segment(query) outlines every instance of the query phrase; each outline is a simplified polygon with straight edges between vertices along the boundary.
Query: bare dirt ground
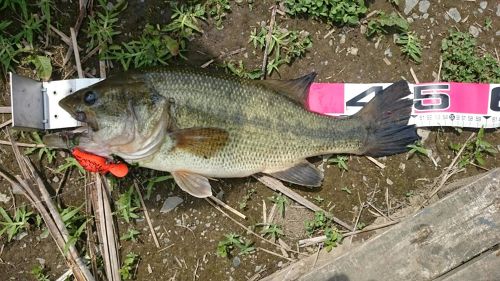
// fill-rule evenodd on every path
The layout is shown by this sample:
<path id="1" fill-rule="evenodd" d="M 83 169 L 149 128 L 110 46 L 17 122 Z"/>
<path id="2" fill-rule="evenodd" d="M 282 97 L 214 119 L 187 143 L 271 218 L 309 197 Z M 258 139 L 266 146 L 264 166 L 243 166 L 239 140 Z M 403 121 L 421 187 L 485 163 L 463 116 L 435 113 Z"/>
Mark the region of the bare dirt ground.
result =
<path id="1" fill-rule="evenodd" d="M 168 181 L 157 185 L 146 204 L 162 249 L 155 247 L 145 220 L 141 218 L 129 223 L 117 219 L 120 236 L 132 226 L 141 232 L 137 242 L 121 241 L 121 253 L 123 257 L 130 252 L 138 253 L 140 260 L 134 271 L 136 280 L 247 280 L 256 274 L 266 276 L 302 256 L 292 252 L 285 257 L 280 249 L 248 233 L 204 200 L 191 197 Z M 433 73 L 438 73 L 441 41 L 451 28 L 467 32 L 471 26 L 482 25 L 486 16 L 493 18 L 493 28 L 480 32 L 477 38 L 480 47 L 494 53 L 499 41 L 500 19 L 496 1 L 488 0 L 486 9 L 480 9 L 480 1 L 454 1 L 450 0 L 432 1 L 426 12 L 420 12 L 418 4 L 409 14 L 404 15 L 405 2 L 398 9 L 386 1 L 376 0 L 369 3 L 369 10 L 397 11 L 412 20 L 411 27 L 421 38 L 424 46 L 422 63 L 417 65 L 404 58 L 390 35 L 383 37 L 380 42 L 368 39 L 360 31 L 359 27 L 339 27 L 308 19 L 277 15 L 276 22 L 289 30 L 307 30 L 313 37 L 313 46 L 306 56 L 281 69 L 273 78 L 294 78 L 312 71 L 319 72 L 318 82 L 389 82 L 405 78 L 413 82 L 409 67 L 414 69 L 419 81 L 434 81 Z M 349 156 L 348 171 L 342 171 L 338 167 L 324 163 L 325 179 L 321 189 L 293 188 L 296 192 L 352 225 L 359 216 L 359 222 L 369 226 L 379 214 L 372 208 L 360 209 L 362 202 L 368 201 L 386 215 L 410 204 L 413 197 L 429 192 L 429 187 L 453 159 L 455 153 L 448 148 L 450 143 L 463 143 L 474 130 L 457 131 L 451 128 L 433 128 L 424 143 L 425 147 L 432 150 L 437 166 L 429 158 L 405 154 L 378 159 L 387 168 L 381 169 L 363 157 Z M 269 22 L 271 1 L 255 1 L 251 11 L 244 0 L 242 4 L 231 3 L 232 10 L 223 22 L 224 28 L 220 31 L 209 21 L 202 25 L 204 33 L 190 42 L 187 58 L 190 64 L 199 65 L 220 55 L 242 48 L 247 49 L 230 57 L 235 61 L 241 60 L 249 67 L 259 67 L 262 62 L 262 52 L 255 50 L 248 42 L 250 32 L 262 21 Z M 50 279 L 54 280 L 68 269 L 50 237 L 42 238 L 42 230 L 32 226 L 23 238 L 8 243 L 4 237 L 0 238 L 0 271 L 2 280 L 35 280 L 30 270 L 42 261 L 46 266 Z M 219 180 L 213 183 L 215 192 L 221 192 L 224 201 L 247 216 L 247 220 L 235 219 L 250 228 L 261 222 L 264 201 L 269 212 L 273 203 L 268 199 L 274 192 L 253 178 Z M 131 1 L 122 24 L 132 33 L 137 33 L 145 23 L 164 23 L 167 19 L 164 1 Z M 307 237 L 303 222 L 313 217 L 314 213 L 289 200 L 284 218 L 276 221 L 284 230 L 283 242 L 295 249 L 297 241 Z M 226 258 L 216 256 L 217 244 L 228 233 L 236 233 L 254 242 L 257 249 L 253 254 Z M 85 201 L 83 185 L 89 182 L 74 169 L 57 199 L 65 206 L 79 206 Z M 43 177 L 56 189 L 63 175 L 54 170 L 64 159 L 59 152 L 55 164 L 48 165 L 45 159 L 32 158 Z M 6 195 L 0 206 L 11 211 L 24 202 L 21 195 L 12 195 L 9 183 L 0 178 L 0 195 Z M 0 164 L 2 169 L 14 174 L 19 173 L 10 146 L 0 144 Z M 159 212 L 166 198 L 177 195 L 184 202 L 168 213 Z M 162 174 L 134 167 L 130 178 L 146 179 Z M 115 200 L 131 185 L 131 180 L 121 180 L 111 194 Z M 488 130 L 484 139 L 496 147 L 500 142 L 500 134 L 495 130 Z M 452 180 L 480 173 L 482 169 L 469 165 L 465 171 L 454 176 Z M 484 168 L 489 169 L 500 166 L 500 158 L 487 155 Z M 457 8 L 463 19 L 457 23 L 446 14 L 450 8 Z M 243 211 L 238 206 L 249 189 L 255 189 Z M 1 93 L 0 105 L 10 105 L 10 95 L 5 91 Z M 65 9 L 76 9 L 76 3 L 68 2 L 67 7 L 59 7 L 61 15 L 72 12 Z M 306 255 L 315 253 L 317 246 L 299 249 Z M 0 113 L 0 124 L 10 119 L 9 115 Z M 321 164 L 322 158 L 310 159 L 314 164 Z M 2 129 L 0 139 L 7 140 L 6 132 Z M 366 239 L 368 233 L 354 239 Z M 383 61 L 385 57 L 390 61 L 390 66 Z M 99 67 L 89 62 L 89 67 Z"/>

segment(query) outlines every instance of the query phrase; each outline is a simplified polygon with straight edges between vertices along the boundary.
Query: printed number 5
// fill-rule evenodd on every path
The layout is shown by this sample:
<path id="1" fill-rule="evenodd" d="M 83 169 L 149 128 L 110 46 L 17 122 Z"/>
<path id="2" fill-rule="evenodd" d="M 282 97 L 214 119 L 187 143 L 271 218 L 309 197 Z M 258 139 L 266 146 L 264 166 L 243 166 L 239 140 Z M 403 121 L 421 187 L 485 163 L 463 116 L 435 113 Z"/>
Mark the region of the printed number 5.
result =
<path id="1" fill-rule="evenodd" d="M 416 86 L 414 89 L 414 106 L 416 110 L 424 111 L 427 110 L 440 110 L 448 108 L 450 105 L 450 100 L 449 95 L 438 91 L 441 90 L 449 90 L 449 85 L 426 85 L 424 86 Z M 434 102 L 431 105 L 428 100 L 428 104 L 423 104 L 425 99 L 439 100 L 439 104 Z M 430 93 L 421 93 L 424 91 L 430 91 L 435 90 Z"/>

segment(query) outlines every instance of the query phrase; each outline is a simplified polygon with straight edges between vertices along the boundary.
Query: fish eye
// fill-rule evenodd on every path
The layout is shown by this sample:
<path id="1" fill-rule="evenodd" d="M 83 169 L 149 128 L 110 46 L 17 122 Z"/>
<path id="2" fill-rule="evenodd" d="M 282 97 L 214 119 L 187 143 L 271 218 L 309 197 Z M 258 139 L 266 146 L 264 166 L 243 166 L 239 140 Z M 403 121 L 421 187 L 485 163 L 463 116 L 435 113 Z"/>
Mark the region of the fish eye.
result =
<path id="1" fill-rule="evenodd" d="M 94 104 L 97 100 L 97 96 L 96 92 L 92 91 L 87 91 L 84 96 L 84 100 L 85 104 L 90 106 Z"/>

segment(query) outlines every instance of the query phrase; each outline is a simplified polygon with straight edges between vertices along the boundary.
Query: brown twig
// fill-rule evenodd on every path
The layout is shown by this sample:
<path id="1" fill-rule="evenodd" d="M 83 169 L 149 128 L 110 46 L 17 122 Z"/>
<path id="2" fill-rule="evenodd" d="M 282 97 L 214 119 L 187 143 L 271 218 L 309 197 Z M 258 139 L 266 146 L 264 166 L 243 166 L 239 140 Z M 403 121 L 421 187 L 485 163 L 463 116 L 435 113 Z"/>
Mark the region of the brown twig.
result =
<path id="1" fill-rule="evenodd" d="M 217 204 L 221 206 L 231 212 L 243 219 L 245 220 L 246 218 L 246 216 L 241 213 L 228 205 L 222 201 L 217 198 L 213 196 L 208 197 L 215 202 Z M 208 200 L 208 198 L 205 199 Z"/>
<path id="2" fill-rule="evenodd" d="M 70 30 L 71 34 L 72 44 L 75 60 L 78 74 L 78 78 L 84 78 L 83 72 L 81 64 L 79 52 L 77 42 L 76 33 L 73 27 L 71 27 Z"/>
<path id="3" fill-rule="evenodd" d="M 383 169 L 386 167 L 385 165 L 374 158 L 370 156 L 365 156 L 366 158 L 380 168 Z"/>
<path id="4" fill-rule="evenodd" d="M 14 142 L 17 146 L 22 147 L 45 147 L 45 145 L 41 144 L 36 144 L 20 143 Z M 12 143 L 8 141 L 2 140 L 0 140 L 0 145 L 11 145 Z"/>
<path id="5" fill-rule="evenodd" d="M 410 67 L 410 72 L 416 84 L 419 84 L 420 83 L 417 77 L 415 72 L 414 71 L 412 67 Z"/>
<path id="6" fill-rule="evenodd" d="M 0 129 L 1 129 L 11 124 L 12 123 L 12 119 L 9 120 L 1 124 L 0 125 Z"/>
<path id="7" fill-rule="evenodd" d="M 261 247 L 257 247 L 257 249 L 265 252 L 272 255 L 285 259 L 289 261 L 293 261 L 295 260 L 288 257 L 286 257 L 277 253 L 266 249 Z"/>
<path id="8" fill-rule="evenodd" d="M 138 195 L 144 212 L 145 218 L 147 222 L 150 229 L 151 234 L 153 238 L 155 244 L 157 248 L 160 248 L 161 247 L 158 240 L 156 233 L 154 229 L 151 221 L 149 215 L 149 213 L 143 199 L 143 197 L 139 188 L 136 181 L 134 179 L 134 186 L 136 191 Z"/>

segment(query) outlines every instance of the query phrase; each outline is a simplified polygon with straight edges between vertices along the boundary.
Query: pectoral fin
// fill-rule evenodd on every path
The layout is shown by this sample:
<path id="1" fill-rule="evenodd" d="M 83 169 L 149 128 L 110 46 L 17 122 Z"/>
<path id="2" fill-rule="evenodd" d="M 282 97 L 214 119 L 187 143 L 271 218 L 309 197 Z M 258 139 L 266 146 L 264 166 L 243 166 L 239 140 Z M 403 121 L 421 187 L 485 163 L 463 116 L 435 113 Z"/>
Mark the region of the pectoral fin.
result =
<path id="1" fill-rule="evenodd" d="M 229 134 L 226 130 L 217 128 L 190 128 L 173 131 L 171 135 L 176 141 L 175 148 L 185 150 L 200 157 L 209 158 L 225 146 L 229 138 Z"/>
<path id="2" fill-rule="evenodd" d="M 309 89 L 317 74 L 315 72 L 311 72 L 311 73 L 296 79 L 288 80 L 262 80 L 258 82 L 263 85 L 285 95 L 302 105 L 304 105 L 306 101 Z"/>
<path id="3" fill-rule="evenodd" d="M 177 171 L 171 173 L 174 179 L 177 184 L 181 189 L 195 197 L 200 198 L 205 198 L 211 196 L 212 194 L 211 186 L 208 179 L 202 175 L 191 173 L 184 171 Z"/>
<path id="4" fill-rule="evenodd" d="M 277 172 L 267 173 L 271 176 L 281 180 L 289 182 L 295 184 L 305 186 L 316 187 L 320 186 L 323 179 L 323 173 L 319 170 L 313 165 L 306 161 L 304 161 L 293 167 Z"/>

